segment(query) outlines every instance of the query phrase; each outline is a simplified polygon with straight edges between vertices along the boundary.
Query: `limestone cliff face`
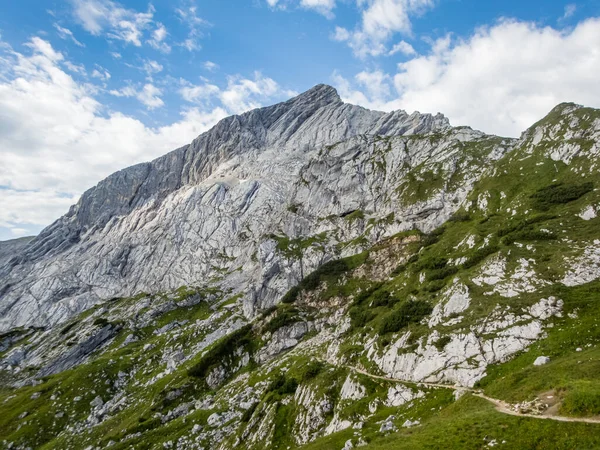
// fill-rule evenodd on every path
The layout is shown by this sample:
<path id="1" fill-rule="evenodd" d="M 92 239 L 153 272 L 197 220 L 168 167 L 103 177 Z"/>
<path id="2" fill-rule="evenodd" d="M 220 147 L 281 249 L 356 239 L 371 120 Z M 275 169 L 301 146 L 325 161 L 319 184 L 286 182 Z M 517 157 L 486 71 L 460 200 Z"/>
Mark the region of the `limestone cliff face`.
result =
<path id="1" fill-rule="evenodd" d="M 278 301 L 279 297 L 309 271 L 334 256 L 352 254 L 385 235 L 414 227 L 429 229 L 442 223 L 458 206 L 487 165 L 513 145 L 513 141 L 492 138 L 467 128 L 453 129 L 444 116 L 397 111 L 386 114 L 343 103 L 332 87 L 319 85 L 289 101 L 225 119 L 189 144 L 158 159 L 116 172 L 85 193 L 71 210 L 0 266 L 0 331 L 19 326 L 45 326 L 54 324 L 107 299 L 144 292 L 156 293 L 188 285 L 212 285 L 241 294 L 247 316 Z M 409 179 L 424 179 L 422 174 L 433 174 L 440 186 L 422 198 L 412 198 L 403 187 Z M 298 246 L 306 246 L 298 259 L 281 249 L 280 242 L 272 236 L 289 236 Z M 463 148 L 469 141 L 484 144 L 478 154 L 466 155 Z M 318 235 L 319 239 L 310 246 L 302 239 Z"/>

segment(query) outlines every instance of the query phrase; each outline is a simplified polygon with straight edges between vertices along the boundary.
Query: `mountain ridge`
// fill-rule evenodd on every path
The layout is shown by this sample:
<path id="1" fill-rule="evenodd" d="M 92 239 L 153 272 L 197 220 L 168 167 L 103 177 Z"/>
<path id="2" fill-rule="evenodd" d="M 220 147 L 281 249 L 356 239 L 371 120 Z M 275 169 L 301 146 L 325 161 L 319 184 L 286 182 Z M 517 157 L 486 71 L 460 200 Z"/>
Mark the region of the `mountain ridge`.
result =
<path id="1" fill-rule="evenodd" d="M 419 116 L 398 115 L 388 134 L 356 134 L 331 144 L 313 145 L 317 136 L 346 135 L 348 128 L 333 118 L 355 111 L 354 121 L 367 130 L 382 117 L 336 103 L 317 110 L 318 125 L 291 134 L 293 144 L 246 150 L 238 126 L 233 142 L 224 141 L 225 148 L 241 149 L 198 182 L 182 186 L 155 203 L 154 199 L 81 234 L 81 239 L 59 253 L 13 268 L 8 289 L 0 297 L 4 331 L 0 333 L 0 437 L 8 448 L 214 449 L 351 449 L 359 446 L 375 450 L 427 448 L 597 448 L 600 444 L 600 326 L 600 170 L 600 111 L 566 103 L 559 105 L 516 140 L 492 136 L 464 127 L 453 128 Z M 299 123 L 289 116 L 277 126 L 292 130 Z M 257 137 L 267 141 L 260 125 L 254 125 Z M 193 173 L 209 165 L 190 166 Z"/>

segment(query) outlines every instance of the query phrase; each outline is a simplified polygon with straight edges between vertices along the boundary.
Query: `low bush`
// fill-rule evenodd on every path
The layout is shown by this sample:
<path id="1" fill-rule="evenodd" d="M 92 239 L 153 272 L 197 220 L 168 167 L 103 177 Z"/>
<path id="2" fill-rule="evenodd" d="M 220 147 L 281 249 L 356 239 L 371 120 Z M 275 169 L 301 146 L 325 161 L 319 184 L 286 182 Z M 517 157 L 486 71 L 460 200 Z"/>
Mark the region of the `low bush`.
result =
<path id="1" fill-rule="evenodd" d="M 473 252 L 473 254 L 464 262 L 462 266 L 464 269 L 468 269 L 474 267 L 486 258 L 491 255 L 499 251 L 499 247 L 496 245 L 487 245 L 489 246 L 482 247 Z"/>
<path id="2" fill-rule="evenodd" d="M 303 279 L 302 279 L 298 285 L 292 288 L 286 293 L 282 299 L 282 302 L 289 304 L 296 301 L 301 291 L 305 290 L 310 291 L 316 289 L 322 281 L 339 277 L 343 274 L 355 268 L 361 261 L 359 257 L 361 255 L 356 255 L 353 257 L 330 261 L 322 265 Z"/>
<path id="3" fill-rule="evenodd" d="M 193 366 L 188 371 L 188 375 L 194 377 L 203 378 L 216 366 L 232 356 L 237 349 L 250 343 L 250 338 L 252 326 L 249 324 L 236 331 L 220 339 L 201 357 L 200 361 Z"/>
<path id="4" fill-rule="evenodd" d="M 407 326 L 411 323 L 417 323 L 423 318 L 431 313 L 433 309 L 429 303 L 419 300 L 411 300 L 404 303 L 396 310 L 384 317 L 380 325 L 379 332 L 380 335 L 392 332 L 396 332 Z"/>
<path id="5" fill-rule="evenodd" d="M 554 240 L 558 237 L 553 233 L 530 229 L 525 229 L 511 233 L 503 238 L 502 243 L 506 245 L 510 245 L 516 241 L 529 241 L 550 240 Z"/>
<path id="6" fill-rule="evenodd" d="M 452 215 L 448 220 L 450 222 L 466 222 L 471 220 L 471 216 L 467 212 L 463 211 L 458 211 Z"/>
<path id="7" fill-rule="evenodd" d="M 499 229 L 497 233 L 498 237 L 506 236 L 514 232 L 526 229 L 531 229 L 531 225 L 548 221 L 556 218 L 558 216 L 547 214 L 539 214 L 531 217 L 527 219 L 512 223 L 504 227 Z"/>
<path id="8" fill-rule="evenodd" d="M 428 270 L 433 270 L 440 269 L 444 268 L 447 264 L 448 260 L 446 258 L 435 256 L 437 257 L 431 257 L 425 258 L 421 260 L 415 264 L 415 271 Z"/>
<path id="9" fill-rule="evenodd" d="M 435 346 L 440 352 L 443 351 L 446 345 L 451 342 L 451 337 L 449 336 L 441 336 L 434 344 Z"/>
<path id="10" fill-rule="evenodd" d="M 277 315 L 266 324 L 263 328 L 263 332 L 269 332 L 273 333 L 279 329 L 287 325 L 290 325 L 299 321 L 300 319 L 299 315 L 297 310 L 293 309 L 283 310 L 279 311 Z"/>
<path id="11" fill-rule="evenodd" d="M 301 383 L 305 383 L 315 378 L 325 369 L 325 365 L 319 361 L 312 361 L 302 367 L 299 374 L 300 380 Z"/>
<path id="12" fill-rule="evenodd" d="M 428 281 L 443 280 L 450 276 L 451 276 L 457 273 L 459 269 L 455 266 L 447 266 L 443 268 L 431 271 L 427 274 L 426 279 Z"/>
<path id="13" fill-rule="evenodd" d="M 353 306 L 349 311 L 349 314 L 351 322 L 351 330 L 362 328 L 369 322 L 374 319 L 375 315 L 372 311 L 357 306 Z"/>
<path id="14" fill-rule="evenodd" d="M 283 374 L 279 374 L 272 380 L 267 389 L 266 393 L 272 392 L 281 396 L 286 395 L 293 394 L 297 391 L 298 384 L 297 380 L 293 378 L 288 378 Z"/>
<path id="15" fill-rule="evenodd" d="M 442 289 L 445 285 L 446 284 L 444 280 L 436 280 L 426 284 L 422 289 L 426 292 L 433 293 L 438 291 Z M 416 295 L 419 292 L 415 292 Z"/>
<path id="16" fill-rule="evenodd" d="M 534 202 L 534 206 L 538 209 L 543 210 L 547 210 L 553 205 L 569 203 L 580 198 L 584 195 L 593 190 L 593 182 L 587 182 L 580 184 L 573 184 L 555 183 L 538 190 L 538 191 L 531 196 Z"/>
<path id="17" fill-rule="evenodd" d="M 103 327 L 109 324 L 109 322 L 106 318 L 102 317 L 99 317 L 95 319 L 93 323 L 94 326 L 98 326 Z"/>
<path id="18" fill-rule="evenodd" d="M 246 423 L 249 421 L 253 414 L 259 404 L 258 402 L 252 404 L 249 408 L 245 410 L 240 419 L 241 423 Z"/>

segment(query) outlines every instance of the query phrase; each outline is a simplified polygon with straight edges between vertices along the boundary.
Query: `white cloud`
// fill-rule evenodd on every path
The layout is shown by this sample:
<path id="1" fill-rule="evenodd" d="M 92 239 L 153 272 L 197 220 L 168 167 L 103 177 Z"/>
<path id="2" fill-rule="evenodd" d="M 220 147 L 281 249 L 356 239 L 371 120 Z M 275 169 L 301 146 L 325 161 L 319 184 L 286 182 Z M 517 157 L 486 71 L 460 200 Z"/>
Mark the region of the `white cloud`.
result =
<path id="1" fill-rule="evenodd" d="M 85 76 L 87 72 L 86 71 L 85 67 L 81 64 L 72 63 L 71 61 L 64 61 L 64 66 L 70 71 L 74 73 L 77 73 Z"/>
<path id="2" fill-rule="evenodd" d="M 577 8 L 577 5 L 575 4 L 569 4 L 567 5 L 566 5 L 564 10 L 564 14 L 562 18 L 564 20 L 571 18 L 576 12 Z"/>
<path id="3" fill-rule="evenodd" d="M 221 91 L 219 87 L 213 84 L 207 83 L 200 85 L 192 85 L 188 83 L 184 83 L 184 86 L 179 90 L 180 94 L 184 100 L 193 103 L 201 103 L 211 99 L 213 97 L 219 95 Z"/>
<path id="4" fill-rule="evenodd" d="M 115 171 L 132 164 L 152 159 L 185 144 L 226 116 L 226 111 L 218 106 L 208 109 L 192 108 L 183 110 L 179 121 L 169 125 L 151 129 L 135 118 L 116 112 L 112 112 L 94 98 L 95 88 L 77 82 L 60 67 L 66 59 L 47 42 L 39 38 L 33 38 L 27 45 L 30 51 L 27 55 L 8 50 L 4 56 L 0 55 L 0 73 L 6 74 L 0 82 L 0 186 L 5 186 L 0 194 L 0 236 L 11 237 L 10 229 L 21 228 L 34 232 L 66 212 L 68 208 L 84 190 Z M 150 85 L 141 89 L 139 95 L 150 103 L 158 104 L 156 88 Z"/>
<path id="5" fill-rule="evenodd" d="M 328 18 L 333 18 L 333 10 L 336 5 L 336 0 L 300 0 L 300 6 L 306 9 L 312 9 Z"/>
<path id="6" fill-rule="evenodd" d="M 70 0 L 73 4 L 74 8 L 73 12 L 76 19 L 83 27 L 87 31 L 94 35 L 98 36 L 105 32 L 107 36 L 112 39 L 121 40 L 139 47 L 145 30 L 149 28 L 153 21 L 154 9 L 151 5 L 146 13 L 140 12 L 130 9 L 125 8 L 118 3 L 108 0 Z"/>
<path id="7" fill-rule="evenodd" d="M 368 56 L 378 56 L 386 52 L 386 44 L 394 34 L 399 33 L 406 35 L 411 35 L 412 31 L 411 17 L 422 15 L 426 11 L 434 6 L 436 0 L 358 0 L 358 6 L 362 9 L 360 25 L 352 32 L 342 28 L 338 29 L 333 37 L 336 41 L 346 41 L 356 55 L 362 58 Z"/>
<path id="8" fill-rule="evenodd" d="M 159 107 L 164 106 L 164 102 L 160 97 L 163 92 L 152 84 L 145 84 L 141 92 L 138 93 L 137 97 L 140 102 L 147 106 L 148 109 L 154 109 Z"/>
<path id="9" fill-rule="evenodd" d="M 184 41 L 178 44 L 180 46 L 186 48 L 189 52 L 200 50 L 201 46 L 198 41 L 204 36 L 203 29 L 212 26 L 209 22 L 200 17 L 197 12 L 197 7 L 192 4 L 182 8 L 178 8 L 175 10 L 178 16 L 179 20 L 189 28 L 188 36 Z"/>
<path id="10" fill-rule="evenodd" d="M 108 92 L 113 96 L 120 97 L 135 98 L 143 104 L 150 110 L 152 110 L 164 106 L 164 103 L 161 97 L 163 93 L 159 88 L 150 83 L 148 83 L 138 90 L 130 85 L 119 90 L 112 90 Z"/>
<path id="11" fill-rule="evenodd" d="M 266 0 L 268 5 L 273 9 L 286 10 L 291 5 L 297 5 L 301 8 L 315 11 L 330 19 L 334 17 L 333 11 L 336 6 L 336 0 Z"/>
<path id="12" fill-rule="evenodd" d="M 254 75 L 254 79 L 250 79 L 239 76 L 232 76 L 228 77 L 227 87 L 222 89 L 216 85 L 206 82 L 200 85 L 193 85 L 187 82 L 183 81 L 183 86 L 179 92 L 183 99 L 189 102 L 206 105 L 216 100 L 231 114 L 239 114 L 254 108 L 262 106 L 267 102 L 272 101 L 283 96 L 289 97 L 297 94 L 288 90 L 282 89 L 280 85 L 272 79 L 264 76 L 257 71 Z"/>
<path id="13" fill-rule="evenodd" d="M 406 56 L 412 56 L 416 54 L 416 52 L 412 45 L 411 45 L 405 41 L 400 41 L 399 43 L 395 44 L 389 52 L 388 55 L 391 56 L 397 53 L 401 53 Z"/>
<path id="14" fill-rule="evenodd" d="M 203 67 L 207 70 L 212 72 L 217 70 L 219 67 L 219 65 L 211 61 L 206 61 L 203 63 Z"/>
<path id="15" fill-rule="evenodd" d="M 85 47 L 85 45 L 76 39 L 74 35 L 70 29 L 64 28 L 59 25 L 55 23 L 54 26 L 57 31 L 58 34 L 61 39 L 69 39 L 78 46 L 81 47 Z"/>
<path id="16" fill-rule="evenodd" d="M 154 74 L 160 73 L 163 69 L 164 68 L 161 64 L 154 60 L 145 60 L 142 69 L 146 72 L 148 76 L 152 76 Z"/>
<path id="17" fill-rule="evenodd" d="M 334 34 L 332 35 L 332 39 L 341 42 L 349 40 L 351 36 L 350 32 L 345 28 L 337 26 L 336 26 Z"/>
<path id="18" fill-rule="evenodd" d="M 110 55 L 115 59 L 121 59 L 122 57 L 122 55 L 120 53 L 116 52 L 110 52 Z"/>
<path id="19" fill-rule="evenodd" d="M 149 45 L 155 49 L 167 54 L 171 52 L 171 46 L 165 42 L 165 40 L 168 34 L 166 27 L 162 24 L 158 23 L 156 29 L 152 33 L 152 38 L 148 41 Z"/>
<path id="20" fill-rule="evenodd" d="M 480 28 L 470 38 L 463 40 L 452 39 L 448 36 L 435 41 L 429 54 L 417 57 L 398 65 L 398 72 L 390 79 L 379 74 L 361 75 L 350 81 L 334 72 L 333 79 L 344 99 L 351 100 L 368 107 L 385 110 L 400 109 L 435 113 L 439 111 L 448 116 L 454 125 L 467 125 L 498 135 L 516 136 L 545 115 L 558 103 L 570 101 L 600 108 L 600 86 L 597 81 L 597 75 L 600 71 L 600 18 L 592 18 L 580 23 L 573 29 L 559 30 L 548 27 L 541 27 L 534 23 L 505 20 L 491 27 Z M 366 79 L 375 80 L 376 89 L 365 84 Z M 387 84 L 391 94 L 386 96 L 381 84 Z"/>
<path id="21" fill-rule="evenodd" d="M 94 78 L 96 78 L 104 81 L 108 81 L 111 77 L 111 75 L 108 70 L 105 69 L 100 66 L 97 66 L 97 68 L 93 70 L 92 74 L 90 75 Z"/>

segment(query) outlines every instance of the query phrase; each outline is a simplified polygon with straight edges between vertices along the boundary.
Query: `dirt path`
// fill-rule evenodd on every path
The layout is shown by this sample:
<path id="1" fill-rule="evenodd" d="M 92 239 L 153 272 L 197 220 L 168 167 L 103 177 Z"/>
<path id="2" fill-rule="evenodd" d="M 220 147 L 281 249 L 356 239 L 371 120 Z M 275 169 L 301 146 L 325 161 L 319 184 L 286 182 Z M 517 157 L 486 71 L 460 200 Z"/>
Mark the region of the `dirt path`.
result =
<path id="1" fill-rule="evenodd" d="M 430 387 L 442 388 L 460 391 L 469 392 L 478 397 L 486 400 L 494 405 L 496 410 L 501 413 L 514 416 L 538 419 L 552 420 L 564 422 L 575 422 L 596 424 L 600 424 L 600 418 L 584 418 L 568 417 L 556 415 L 540 415 L 521 413 L 512 409 L 510 404 L 504 401 L 486 396 L 481 391 L 465 387 L 442 384 L 423 382 L 410 382 L 411 384 L 422 385 Z M 355 372 L 371 378 L 392 382 L 407 383 L 407 381 L 388 377 L 375 375 L 353 366 L 344 366 Z"/>

